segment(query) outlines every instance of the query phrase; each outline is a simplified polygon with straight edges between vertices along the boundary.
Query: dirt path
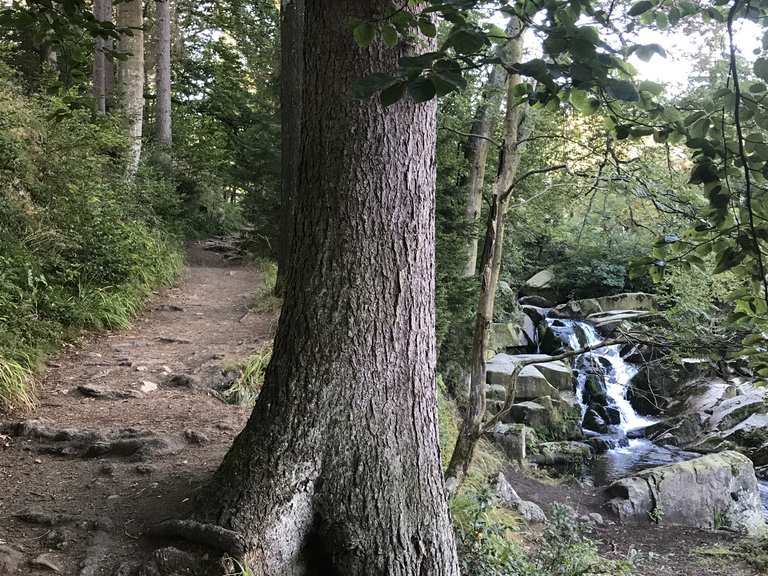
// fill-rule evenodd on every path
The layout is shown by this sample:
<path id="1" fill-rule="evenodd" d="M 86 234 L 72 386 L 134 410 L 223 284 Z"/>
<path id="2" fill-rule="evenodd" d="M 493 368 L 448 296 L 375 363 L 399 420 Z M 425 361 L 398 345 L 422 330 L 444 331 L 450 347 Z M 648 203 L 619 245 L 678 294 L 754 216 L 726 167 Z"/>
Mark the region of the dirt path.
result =
<path id="1" fill-rule="evenodd" d="M 23 423 L 7 427 L 0 443 L 0 574 L 59 574 L 83 576 L 112 576 L 117 566 L 152 549 L 155 545 L 139 536 L 147 525 L 184 513 L 194 489 L 213 471 L 246 419 L 248 410 L 223 403 L 211 388 L 226 386 L 224 369 L 235 364 L 269 341 L 273 319 L 246 311 L 260 279 L 254 269 L 228 266 L 217 256 L 192 247 L 188 267 L 180 286 L 158 293 L 130 330 L 93 336 L 52 360 L 43 384 L 40 408 Z"/>

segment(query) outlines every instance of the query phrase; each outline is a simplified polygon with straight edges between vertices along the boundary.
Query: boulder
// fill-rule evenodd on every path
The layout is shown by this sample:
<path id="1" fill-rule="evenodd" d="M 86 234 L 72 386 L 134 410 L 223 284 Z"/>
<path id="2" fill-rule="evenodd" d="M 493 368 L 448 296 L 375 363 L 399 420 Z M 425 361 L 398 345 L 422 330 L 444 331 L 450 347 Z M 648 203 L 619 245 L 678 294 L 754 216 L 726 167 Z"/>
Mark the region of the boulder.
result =
<path id="1" fill-rule="evenodd" d="M 608 433 L 609 429 L 608 425 L 604 418 L 593 408 L 589 408 L 585 413 L 582 424 L 583 428 L 603 434 Z"/>
<path id="2" fill-rule="evenodd" d="M 537 369 L 536 365 L 525 365 L 518 375 L 515 399 L 524 401 L 544 396 L 556 397 L 559 391 L 548 382 L 547 378 Z M 525 355 L 515 356 L 504 354 L 499 354 L 486 364 L 486 377 L 489 384 L 507 387 L 512 382 L 512 375 L 517 365 L 520 361 L 535 357 L 534 355 Z"/>
<path id="3" fill-rule="evenodd" d="M 520 461 L 526 459 L 527 445 L 531 442 L 533 434 L 531 429 L 522 424 L 511 424 L 498 422 L 489 435 L 493 442 L 500 447 L 511 460 L 516 461 Z"/>
<path id="4" fill-rule="evenodd" d="M 658 317 L 658 313 L 639 310 L 617 310 L 615 311 L 599 312 L 588 315 L 587 318 L 603 336 L 610 336 L 623 324 L 627 322 L 637 323 L 642 321 L 646 321 L 652 318 Z"/>
<path id="5" fill-rule="evenodd" d="M 499 472 L 496 481 L 496 495 L 503 504 L 509 507 L 514 507 L 522 500 L 511 485 L 503 473 L 504 472 Z"/>
<path id="6" fill-rule="evenodd" d="M 520 293 L 524 296 L 539 296 L 550 301 L 554 300 L 555 295 L 554 282 L 554 276 L 553 271 L 544 269 L 528 279 L 520 289 Z"/>
<path id="7" fill-rule="evenodd" d="M 522 312 L 527 315 L 535 326 L 539 325 L 540 322 L 546 318 L 549 310 L 549 306 L 542 306 L 540 301 L 537 303 L 526 303 L 521 306 Z M 521 304 L 525 299 L 527 302 L 531 298 L 521 299 Z"/>
<path id="8" fill-rule="evenodd" d="M 516 506 L 518 513 L 529 523 L 547 523 L 547 518 L 543 510 L 534 502 L 522 500 Z"/>
<path id="9" fill-rule="evenodd" d="M 766 528 L 757 481 L 752 463 L 746 456 L 734 451 L 707 455 L 688 461 L 648 469 L 614 482 L 607 488 L 608 508 L 623 521 L 650 521 L 708 529 L 727 528 L 752 535 L 765 533 Z"/>
<path id="10" fill-rule="evenodd" d="M 560 441 L 558 442 L 549 442 L 537 444 L 535 452 L 528 458 L 535 463 L 545 465 L 552 465 L 581 463 L 589 459 L 593 456 L 593 450 L 589 445 L 582 442 L 568 441 Z"/>
<path id="11" fill-rule="evenodd" d="M 550 361 L 533 365 L 544 376 L 551 385 L 561 391 L 569 391 L 574 389 L 574 385 L 573 372 L 570 366 L 561 361 Z"/>
<path id="12" fill-rule="evenodd" d="M 522 326 L 514 322 L 505 322 L 503 323 L 492 323 L 489 330 L 488 341 L 488 350 L 496 352 L 505 350 L 509 348 L 524 348 L 529 345 L 529 341 Z"/>
<path id="13" fill-rule="evenodd" d="M 555 307 L 552 312 L 552 317 L 571 318 L 586 318 L 592 315 L 611 312 L 653 312 L 657 310 L 656 297 L 651 294 L 636 292 L 634 293 L 624 293 L 611 296 L 570 301 Z"/>
<path id="14" fill-rule="evenodd" d="M 583 400 L 585 404 L 589 405 L 593 404 L 606 405 L 608 400 L 606 383 L 602 377 L 596 374 L 588 374 L 584 382 L 583 395 Z"/>

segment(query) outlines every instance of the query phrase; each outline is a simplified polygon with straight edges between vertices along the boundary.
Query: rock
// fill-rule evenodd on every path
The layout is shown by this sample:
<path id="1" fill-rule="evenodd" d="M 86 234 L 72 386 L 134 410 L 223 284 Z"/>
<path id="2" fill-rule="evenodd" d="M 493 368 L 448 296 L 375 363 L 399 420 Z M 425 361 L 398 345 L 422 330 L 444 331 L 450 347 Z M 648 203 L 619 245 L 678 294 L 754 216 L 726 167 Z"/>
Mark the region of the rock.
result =
<path id="1" fill-rule="evenodd" d="M 552 422 L 552 407 L 547 408 L 539 403 L 532 401 L 527 401 L 512 405 L 506 419 L 509 422 L 524 424 L 534 428 L 545 428 Z"/>
<path id="2" fill-rule="evenodd" d="M 151 381 L 147 380 L 143 380 L 139 389 L 143 394 L 147 394 L 158 390 L 158 385 Z"/>
<path id="3" fill-rule="evenodd" d="M 521 288 L 520 291 L 523 296 L 539 296 L 548 300 L 553 300 L 555 296 L 554 283 L 554 275 L 552 271 L 546 269 L 539 272 L 527 280 Z"/>
<path id="4" fill-rule="evenodd" d="M 27 523 L 51 527 L 59 526 L 63 524 L 68 524 L 76 521 L 78 517 L 68 514 L 50 512 L 34 509 L 27 509 L 12 515 L 17 519 Z"/>
<path id="5" fill-rule="evenodd" d="M 60 565 L 51 554 L 41 554 L 35 558 L 30 561 L 30 565 L 37 567 L 44 568 L 54 572 L 59 573 L 63 571 Z"/>
<path id="6" fill-rule="evenodd" d="M 535 364 L 536 369 L 543 375 L 552 386 L 562 391 L 574 390 L 573 373 L 572 368 L 561 361 L 550 361 Z"/>
<path id="7" fill-rule="evenodd" d="M 99 473 L 108 476 L 113 476 L 116 469 L 114 464 L 110 463 L 102 463 L 99 467 Z"/>
<path id="8" fill-rule="evenodd" d="M 603 516 L 601 514 L 592 512 L 594 513 L 590 513 L 586 516 L 590 522 L 597 526 L 603 526 L 605 523 Z"/>
<path id="9" fill-rule="evenodd" d="M 543 465 L 551 465 L 581 463 L 589 459 L 593 456 L 593 450 L 589 445 L 582 442 L 568 441 L 560 441 L 558 442 L 551 442 L 541 443 L 536 446 L 536 453 L 531 455 L 529 459 L 535 463 Z"/>
<path id="10" fill-rule="evenodd" d="M 515 400 L 530 400 L 544 396 L 558 396 L 558 390 L 549 383 L 544 375 L 534 365 L 527 365 L 520 370 L 517 378 L 517 382 Z M 502 365 L 499 361 L 499 357 L 505 355 L 500 355 L 491 360 L 487 365 L 487 381 L 491 384 L 497 384 L 507 387 L 511 381 L 515 365 L 511 364 Z"/>
<path id="11" fill-rule="evenodd" d="M 200 386 L 199 382 L 197 378 L 191 375 L 187 374 L 173 374 L 166 380 L 166 384 L 171 386 L 187 388 L 194 389 Z"/>
<path id="12" fill-rule="evenodd" d="M 184 435 L 187 441 L 193 444 L 203 444 L 209 442 L 208 436 L 201 432 L 195 430 L 189 429 L 184 430 Z"/>
<path id="13" fill-rule="evenodd" d="M 619 438 L 612 436 L 605 436 L 599 435 L 588 438 L 586 441 L 593 449 L 595 453 L 600 454 L 619 447 L 625 447 L 629 445 L 629 440 L 626 438 Z"/>
<path id="14" fill-rule="evenodd" d="M 728 451 L 717 454 L 712 454 L 684 462 L 648 469 L 617 481 L 610 485 L 606 491 L 609 498 L 608 508 L 623 521 L 652 521 L 708 529 L 727 528 L 752 535 L 766 533 L 766 527 L 754 469 L 750 460 L 738 452 Z"/>
<path id="15" fill-rule="evenodd" d="M 5 545 L 0 545 L 0 576 L 15 576 L 20 573 L 18 568 L 25 562 L 25 557 L 23 553 L 13 547 Z"/>
<path id="16" fill-rule="evenodd" d="M 659 313 L 639 310 L 619 310 L 617 311 L 611 311 L 599 312 L 588 315 L 587 318 L 604 337 L 611 336 L 623 323 L 628 322 L 636 323 L 659 317 Z"/>
<path id="17" fill-rule="evenodd" d="M 496 494 L 497 496 L 503 504 L 509 507 L 514 507 L 522 500 L 506 478 L 504 474 L 500 472 L 497 477 L 496 484 Z"/>
<path id="18" fill-rule="evenodd" d="M 653 312 L 657 310 L 657 304 L 655 295 L 638 292 L 602 297 L 570 301 L 555 307 L 552 313 L 553 317 L 582 319 L 596 314 L 621 311 L 642 312 Z"/>
<path id="19" fill-rule="evenodd" d="M 144 463 L 136 464 L 135 470 L 138 474 L 145 475 L 149 475 L 157 471 L 157 467 L 153 465 Z"/>
<path id="20" fill-rule="evenodd" d="M 143 396 L 140 391 L 130 390 L 115 390 L 93 385 L 79 385 L 76 389 L 81 395 L 91 398 L 109 400 L 134 399 L 142 398 Z"/>
<path id="21" fill-rule="evenodd" d="M 534 502 L 522 500 L 515 507 L 519 514 L 529 523 L 547 523 L 547 518 L 543 510 L 536 504 Z"/>
<path id="22" fill-rule="evenodd" d="M 499 385 L 497 384 L 487 385 L 486 392 L 486 399 L 489 401 L 497 401 L 504 402 L 506 398 L 507 391 L 505 386 Z"/>
<path id="23" fill-rule="evenodd" d="M 77 541 L 77 535 L 72 530 L 65 528 L 57 528 L 59 529 L 54 529 L 47 532 L 44 541 L 47 546 L 52 549 L 63 550 L 69 547 L 72 543 Z"/>
<path id="24" fill-rule="evenodd" d="M 502 448 L 508 458 L 514 461 L 520 461 L 526 459 L 527 444 L 532 433 L 524 424 L 508 424 L 499 422 L 495 426 L 493 430 L 489 435 L 496 445 Z"/>
<path id="25" fill-rule="evenodd" d="M 615 406 L 606 406 L 605 409 L 606 416 L 605 418 L 606 422 L 610 425 L 619 425 L 621 422 L 621 413 L 619 409 Z"/>
<path id="26" fill-rule="evenodd" d="M 519 299 L 519 302 L 523 308 L 528 307 L 532 307 L 537 308 L 541 310 L 547 310 L 553 307 L 553 305 L 551 301 L 541 296 L 533 295 L 529 296 L 524 296 Z M 545 315 L 540 316 L 543 318 Z"/>
<path id="27" fill-rule="evenodd" d="M 608 400 L 607 387 L 603 377 L 596 374 L 588 374 L 584 382 L 583 399 L 584 403 L 588 405 L 595 404 L 605 406 Z"/>
<path id="28" fill-rule="evenodd" d="M 492 323 L 489 329 L 488 342 L 488 349 L 495 352 L 504 351 L 510 348 L 525 348 L 531 343 L 525 333 L 523 326 L 513 322 L 505 322 L 503 323 Z"/>
<path id="29" fill-rule="evenodd" d="M 583 419 L 582 426 L 586 429 L 603 434 L 607 433 L 609 429 L 608 425 L 603 418 L 599 415 L 595 409 L 591 408 L 586 411 Z"/>

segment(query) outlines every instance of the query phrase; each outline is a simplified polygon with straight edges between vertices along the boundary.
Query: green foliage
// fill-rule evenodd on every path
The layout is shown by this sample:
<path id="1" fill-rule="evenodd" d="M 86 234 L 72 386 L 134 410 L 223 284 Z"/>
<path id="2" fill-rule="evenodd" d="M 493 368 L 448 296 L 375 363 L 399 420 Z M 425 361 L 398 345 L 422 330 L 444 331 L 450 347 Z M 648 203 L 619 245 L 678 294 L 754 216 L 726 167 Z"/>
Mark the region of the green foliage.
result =
<path id="1" fill-rule="evenodd" d="M 141 309 L 143 301 L 155 287 L 171 283 L 180 269 L 181 259 L 176 238 L 162 230 L 167 227 L 162 215 L 174 190 L 169 182 L 144 169 L 133 184 L 125 183 L 121 154 L 125 145 L 119 124 L 107 118 L 93 123 L 88 112 L 74 110 L 65 117 L 53 118 L 51 112 L 61 106 L 60 98 L 25 98 L 9 80 L 7 72 L 0 70 L 0 118 L 5 127 L 0 132 L 0 221 L 0 362 L 4 368 L 0 390 L 0 408 L 28 406 L 32 397 L 22 383 L 28 381 L 38 356 L 81 328 L 124 328 Z"/>
<path id="2" fill-rule="evenodd" d="M 249 357 L 239 370 L 239 374 L 237 378 L 227 390 L 223 394 L 228 403 L 248 407 L 252 407 L 255 403 L 264 382 L 266 370 L 271 358 L 272 352 L 272 346 L 268 345 L 257 351 Z"/>

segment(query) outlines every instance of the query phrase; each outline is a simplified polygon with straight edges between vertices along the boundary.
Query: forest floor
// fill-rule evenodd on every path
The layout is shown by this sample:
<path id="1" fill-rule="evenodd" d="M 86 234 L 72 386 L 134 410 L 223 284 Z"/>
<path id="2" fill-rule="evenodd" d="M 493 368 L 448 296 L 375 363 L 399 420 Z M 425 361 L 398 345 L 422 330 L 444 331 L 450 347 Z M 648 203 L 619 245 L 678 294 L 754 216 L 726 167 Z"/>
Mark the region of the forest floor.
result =
<path id="1" fill-rule="evenodd" d="M 140 536 L 146 527 L 165 519 L 184 516 L 196 488 L 212 473 L 246 420 L 249 410 L 222 402 L 211 387 L 221 386 L 226 368 L 237 365 L 270 340 L 274 318 L 248 310 L 261 279 L 255 268 L 225 265 L 220 256 L 192 246 L 185 273 L 177 287 L 158 292 L 131 329 L 87 336 L 50 360 L 41 388 L 41 404 L 34 414 L 1 418 L 6 428 L 0 436 L 0 575 L 42 575 L 113 576 L 121 563 L 147 554 L 158 545 Z"/>
<path id="2" fill-rule="evenodd" d="M 61 574 L 65 576 L 121 576 L 117 567 L 148 556 L 160 543 L 142 536 L 146 528 L 166 519 L 184 517 L 190 510 L 195 491 L 208 478 L 247 419 L 248 409 L 223 403 L 216 391 L 226 384 L 227 373 L 271 340 L 275 315 L 250 309 L 262 279 L 255 268 L 225 264 L 220 256 L 192 246 L 185 274 L 177 287 L 158 292 L 131 329 L 86 336 L 52 359 L 40 388 L 41 403 L 34 414 L 0 417 L 0 576 Z M 593 536 L 600 542 L 601 554 L 618 560 L 633 556 L 638 562 L 637 574 L 659 576 L 755 575 L 759 572 L 730 558 L 715 554 L 734 543 L 732 534 L 670 528 L 610 525 L 595 528 Z M 549 512 L 553 502 L 568 503 L 582 512 L 603 512 L 597 490 L 542 482 L 510 471 L 510 481 L 522 497 L 537 502 Z"/>

